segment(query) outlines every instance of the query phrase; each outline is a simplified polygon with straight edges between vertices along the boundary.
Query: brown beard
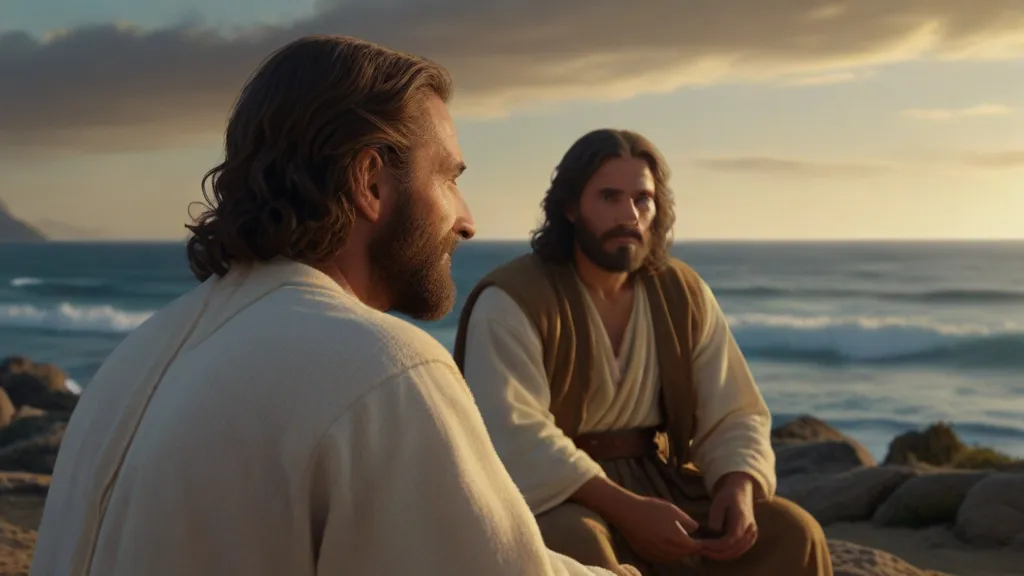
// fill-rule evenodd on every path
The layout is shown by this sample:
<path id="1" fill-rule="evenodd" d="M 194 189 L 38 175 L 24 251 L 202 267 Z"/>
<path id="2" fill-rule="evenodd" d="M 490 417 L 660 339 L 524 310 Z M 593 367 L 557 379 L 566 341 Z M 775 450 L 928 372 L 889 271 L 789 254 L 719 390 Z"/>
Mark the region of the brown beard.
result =
<path id="1" fill-rule="evenodd" d="M 650 252 L 650 239 L 642 235 L 633 229 L 625 227 L 616 227 L 599 235 L 594 233 L 581 219 L 574 227 L 574 233 L 576 241 L 583 255 L 595 265 L 609 272 L 618 273 L 634 273 L 642 267 Z M 609 251 L 604 248 L 604 243 L 613 238 L 635 238 L 641 241 L 641 245 L 626 245 L 620 246 L 613 251 Z"/>
<path id="2" fill-rule="evenodd" d="M 437 320 L 449 313 L 455 305 L 455 287 L 449 267 L 445 263 L 443 256 L 452 254 L 460 238 L 452 232 L 439 232 L 437 224 L 418 211 L 412 199 L 411 190 L 406 189 L 399 192 L 400 201 L 388 221 L 370 243 L 369 249 L 372 264 L 375 268 L 378 286 L 388 293 L 392 310 L 419 320 Z"/>

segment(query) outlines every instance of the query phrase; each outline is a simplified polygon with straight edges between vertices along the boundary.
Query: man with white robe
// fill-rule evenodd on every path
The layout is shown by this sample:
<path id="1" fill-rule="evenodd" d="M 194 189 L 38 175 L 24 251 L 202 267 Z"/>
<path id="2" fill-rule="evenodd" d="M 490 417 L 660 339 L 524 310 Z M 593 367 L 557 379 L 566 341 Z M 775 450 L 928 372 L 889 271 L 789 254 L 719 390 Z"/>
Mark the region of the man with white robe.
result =
<path id="1" fill-rule="evenodd" d="M 674 221 L 664 162 L 650 141 L 631 131 L 596 130 L 580 138 L 565 155 L 544 201 L 546 222 L 534 236 L 532 253 L 500 266 L 482 279 L 464 304 L 455 346 L 456 358 L 480 408 L 499 455 L 537 517 L 548 546 L 588 564 L 610 566 L 625 562 L 652 576 L 704 573 L 715 575 L 740 574 L 830 575 L 832 569 L 825 539 L 818 523 L 795 504 L 774 496 L 776 481 L 770 435 L 771 416 L 710 288 L 691 268 L 667 255 L 667 238 Z"/>
<path id="2" fill-rule="evenodd" d="M 448 352 L 425 332 L 385 312 L 391 309 L 429 320 L 450 311 L 454 294 L 448 265 L 458 239 L 473 236 L 473 221 L 454 182 L 463 167 L 446 101 L 450 89 L 446 71 L 431 62 L 349 38 L 309 36 L 273 54 L 247 85 L 229 123 L 225 161 L 213 171 L 216 203 L 190 227 L 189 262 L 201 284 L 151 317 L 114 350 L 87 386 L 66 430 L 44 512 L 31 573 L 35 576 L 144 576 L 533 575 L 636 574 L 626 567 L 590 568 L 547 549 L 526 503 L 498 459 L 465 383 Z"/>

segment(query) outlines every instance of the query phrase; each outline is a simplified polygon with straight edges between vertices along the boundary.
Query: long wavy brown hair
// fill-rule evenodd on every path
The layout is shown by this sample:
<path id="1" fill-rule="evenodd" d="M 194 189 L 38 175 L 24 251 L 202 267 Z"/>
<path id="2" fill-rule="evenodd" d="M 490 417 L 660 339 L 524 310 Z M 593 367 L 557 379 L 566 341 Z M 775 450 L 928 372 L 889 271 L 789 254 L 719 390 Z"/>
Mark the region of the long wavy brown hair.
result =
<path id="1" fill-rule="evenodd" d="M 386 167 L 399 177 L 407 180 L 411 151 L 426 129 L 422 107 L 430 93 L 447 102 L 452 94 L 449 72 L 434 62 L 353 38 L 332 36 L 308 36 L 292 42 L 269 56 L 243 86 L 226 129 L 224 159 L 201 180 L 205 201 L 202 213 L 188 226 L 187 255 L 192 273 L 202 282 L 213 275 L 224 276 L 233 264 L 252 264 L 280 256 L 307 263 L 328 262 L 343 249 L 356 216 L 352 200 L 356 156 L 369 147 L 377 151 Z"/>
<path id="2" fill-rule="evenodd" d="M 647 162 L 655 181 L 655 216 L 651 225 L 651 247 L 643 266 L 652 271 L 659 269 L 667 263 L 675 218 L 673 194 L 668 184 L 670 172 L 662 155 L 652 142 L 637 132 L 617 129 L 598 129 L 585 134 L 570 147 L 557 167 L 541 205 L 544 216 L 543 224 L 532 233 L 531 246 L 534 253 L 547 262 L 563 264 L 573 261 L 575 235 L 574 224 L 567 218 L 567 212 L 576 207 L 587 184 L 606 161 L 613 158 L 642 158 Z"/>

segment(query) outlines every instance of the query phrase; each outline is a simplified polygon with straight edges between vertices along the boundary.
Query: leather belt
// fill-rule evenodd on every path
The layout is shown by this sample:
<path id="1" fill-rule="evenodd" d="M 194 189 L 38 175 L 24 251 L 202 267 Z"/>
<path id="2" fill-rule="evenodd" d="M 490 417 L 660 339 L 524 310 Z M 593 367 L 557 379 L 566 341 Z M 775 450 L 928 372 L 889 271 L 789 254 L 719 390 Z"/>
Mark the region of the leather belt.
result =
<path id="1" fill-rule="evenodd" d="M 584 434 L 571 438 L 577 447 L 596 460 L 604 460 L 640 457 L 657 450 L 655 439 L 657 429 L 652 427 L 591 433 Z"/>

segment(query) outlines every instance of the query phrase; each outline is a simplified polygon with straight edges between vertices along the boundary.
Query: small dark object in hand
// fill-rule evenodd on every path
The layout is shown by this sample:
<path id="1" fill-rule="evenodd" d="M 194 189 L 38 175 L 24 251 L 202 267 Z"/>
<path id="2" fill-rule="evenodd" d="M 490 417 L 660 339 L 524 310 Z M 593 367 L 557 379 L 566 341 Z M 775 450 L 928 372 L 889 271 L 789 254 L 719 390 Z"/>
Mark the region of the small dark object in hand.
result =
<path id="1" fill-rule="evenodd" d="M 723 531 L 716 531 L 705 525 L 701 525 L 691 535 L 694 539 L 703 540 L 711 540 L 721 538 L 726 533 Z"/>

